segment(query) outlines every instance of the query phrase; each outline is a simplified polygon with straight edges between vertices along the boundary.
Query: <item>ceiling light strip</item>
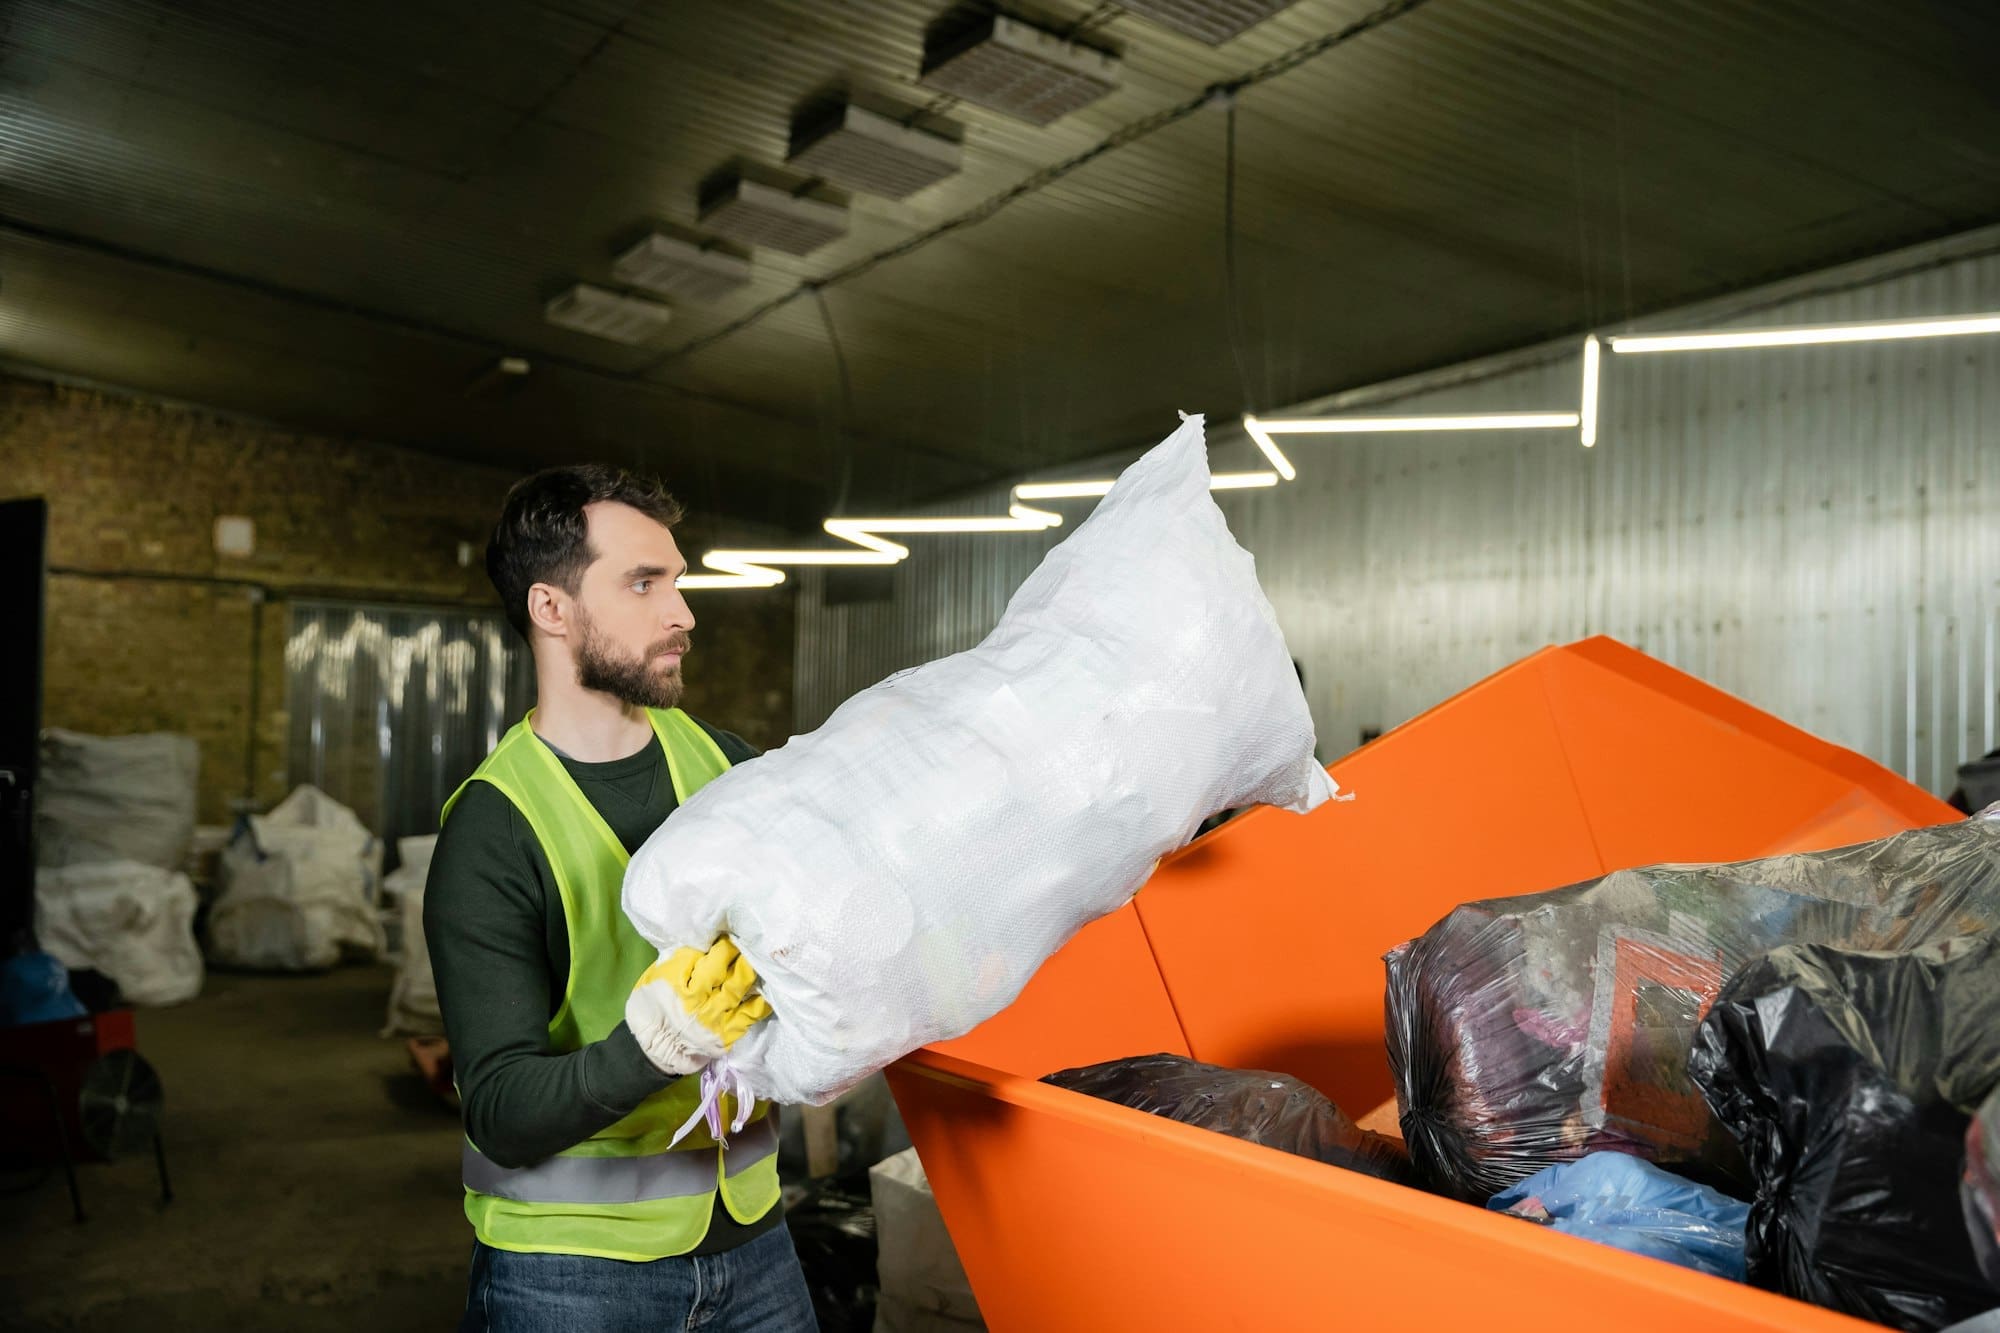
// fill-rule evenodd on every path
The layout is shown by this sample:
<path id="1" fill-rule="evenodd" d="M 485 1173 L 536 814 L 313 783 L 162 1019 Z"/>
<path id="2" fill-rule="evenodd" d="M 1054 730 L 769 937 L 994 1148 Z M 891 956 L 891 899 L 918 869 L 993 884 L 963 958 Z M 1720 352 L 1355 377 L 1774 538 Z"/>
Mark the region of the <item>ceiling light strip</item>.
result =
<path id="1" fill-rule="evenodd" d="M 1456 415 L 1412 416 L 1354 416 L 1280 419 L 1259 419 L 1258 425 L 1267 434 L 1328 434 L 1442 432 L 1519 429 L 1572 429 L 1580 426 L 1580 415 L 1575 412 L 1517 412 Z"/>
<path id="2" fill-rule="evenodd" d="M 1614 336 L 1608 339 L 1613 353 L 1626 354 L 1743 349 L 1883 341 L 2000 333 L 2000 312 L 1972 316 L 1809 326 L 1710 331 L 1678 334 Z"/>
<path id="3" fill-rule="evenodd" d="M 1601 341 L 1593 334 L 1584 339 L 1582 358 L 1583 367 L 1580 406 L 1580 442 L 1584 448 L 1594 447 L 1597 439 L 1599 404 L 1599 387 L 1601 372 Z"/>
<path id="4" fill-rule="evenodd" d="M 909 547 L 887 539 L 887 535 L 977 534 L 1042 531 L 1063 524 L 1059 514 L 1017 502 L 1026 499 L 1085 498 L 1108 494 L 1113 481 L 1026 483 L 1015 487 L 1007 516 L 902 516 L 826 519 L 822 526 L 829 535 L 851 543 L 853 549 L 713 549 L 702 556 L 703 571 L 684 574 L 676 585 L 687 591 L 773 587 L 785 582 L 784 566 L 889 566 L 909 557 Z M 1275 486 L 1278 477 L 1271 472 L 1219 473 L 1211 477 L 1212 491 Z"/>
<path id="5" fill-rule="evenodd" d="M 1618 354 L 1745 349 L 2000 334 L 2000 312 L 1970 316 L 1658 335 L 1585 336 L 1579 412 L 1517 412 L 1450 415 L 1300 417 L 1272 420 L 1245 413 L 1241 423 L 1273 470 L 1216 474 L 1210 479 L 1213 490 L 1269 487 L 1296 479 L 1297 470 L 1277 442 L 1278 435 L 1404 433 L 1575 428 L 1584 447 L 1595 447 L 1598 433 L 1603 346 Z M 1088 479 L 1017 484 L 1007 516 L 828 519 L 823 525 L 828 534 L 851 543 L 851 549 L 712 550 L 702 557 L 704 572 L 684 574 L 678 585 L 685 589 L 756 588 L 782 584 L 785 566 L 890 566 L 908 557 L 910 549 L 882 535 L 1042 531 L 1062 524 L 1060 515 L 1019 502 L 1102 497 L 1112 489 L 1112 480 Z"/>
<path id="6" fill-rule="evenodd" d="M 1093 498 L 1106 495 L 1115 483 L 1111 478 L 1042 483 L 1024 483 L 1013 487 L 1013 496 L 1019 500 L 1039 500 Z M 1270 471 L 1212 474 L 1210 490 L 1227 490 L 1272 487 L 1278 483 L 1278 474 Z"/>

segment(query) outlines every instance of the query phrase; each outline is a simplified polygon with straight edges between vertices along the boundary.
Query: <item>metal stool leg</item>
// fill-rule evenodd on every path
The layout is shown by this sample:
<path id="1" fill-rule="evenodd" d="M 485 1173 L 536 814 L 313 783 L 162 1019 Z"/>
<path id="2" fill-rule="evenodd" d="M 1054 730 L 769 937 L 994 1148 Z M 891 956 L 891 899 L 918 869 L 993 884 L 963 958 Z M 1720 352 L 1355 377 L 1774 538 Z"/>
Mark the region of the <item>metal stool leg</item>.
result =
<path id="1" fill-rule="evenodd" d="M 87 1220 L 81 1199 L 80 1186 L 75 1159 L 69 1142 L 58 1089 L 47 1071 L 38 1067 L 21 1065 L 0 1066 L 0 1077 L 26 1080 L 39 1083 L 46 1098 L 61 1154 L 63 1168 L 72 1203 L 74 1222 L 81 1223 Z"/>
<path id="2" fill-rule="evenodd" d="M 74 1158 L 68 1140 L 57 1089 L 45 1071 L 36 1071 L 45 1092 L 61 1151 L 63 1166 L 73 1208 L 73 1221 L 80 1224 L 87 1220 L 81 1200 L 79 1181 Z"/>

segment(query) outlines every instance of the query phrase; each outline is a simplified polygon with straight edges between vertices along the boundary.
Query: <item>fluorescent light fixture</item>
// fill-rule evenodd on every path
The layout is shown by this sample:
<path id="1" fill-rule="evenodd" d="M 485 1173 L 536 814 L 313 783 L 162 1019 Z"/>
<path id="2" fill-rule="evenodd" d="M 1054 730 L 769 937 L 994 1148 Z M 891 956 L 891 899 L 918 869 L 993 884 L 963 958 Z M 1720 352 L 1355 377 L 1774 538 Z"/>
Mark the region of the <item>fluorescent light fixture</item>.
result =
<path id="1" fill-rule="evenodd" d="M 1040 483 L 1023 483 L 1013 488 L 1013 495 L 1019 500 L 1045 500 L 1101 497 L 1110 491 L 1115 481 L 1106 479 Z M 1269 487 L 1277 485 L 1279 475 L 1270 471 L 1212 474 L 1210 484 L 1210 490 L 1226 490 Z"/>
<path id="2" fill-rule="evenodd" d="M 1045 500 L 1100 497 L 1108 493 L 1114 484 L 1113 480 L 1084 480 L 1080 481 L 1041 483 L 1024 483 L 1013 487 L 1013 495 L 1020 500 Z"/>
<path id="3" fill-rule="evenodd" d="M 1243 426 L 1273 467 L 1278 475 L 1287 481 L 1295 480 L 1297 474 L 1294 466 L 1276 443 L 1262 421 L 1253 415 L 1245 414 L 1242 419 Z"/>
<path id="4" fill-rule="evenodd" d="M 1360 416 L 1297 418 L 1273 420 L 1246 415 L 1242 424 L 1282 478 L 1295 480 L 1297 470 L 1272 438 L 1277 435 L 1436 432 L 1517 429 L 1563 429 L 1580 427 L 1579 413 L 1519 412 L 1430 416 Z"/>
<path id="5" fill-rule="evenodd" d="M 1984 314 L 1966 317 L 1721 331 L 1664 335 L 1616 336 L 1609 339 L 1613 352 L 1623 354 L 1740 349 L 1944 337 L 2000 333 L 2000 314 Z"/>
<path id="6" fill-rule="evenodd" d="M 1435 432 L 1515 429 L 1561 429 L 1579 427 L 1580 418 L 1578 413 L 1520 412 L 1461 415 L 1299 418 L 1279 420 L 1260 420 L 1259 427 L 1271 434 L 1317 434 Z"/>
<path id="7" fill-rule="evenodd" d="M 1601 352 L 1600 341 L 1595 335 L 1588 335 L 1584 341 L 1582 357 L 1583 369 L 1580 409 L 1580 438 L 1582 446 L 1588 448 L 1594 447 L 1597 437 Z"/>
<path id="8" fill-rule="evenodd" d="M 1017 506 L 1005 517 L 983 516 L 939 516 L 860 518 L 829 518 L 822 524 L 827 533 L 871 550 L 893 555 L 896 561 L 909 556 L 908 548 L 884 538 L 881 534 L 965 534 L 1039 531 L 1062 524 L 1059 515 Z"/>
<path id="9" fill-rule="evenodd" d="M 854 549 L 717 549 L 704 554 L 701 561 L 707 572 L 683 574 L 676 586 L 686 589 L 770 587 L 784 582 L 783 566 L 891 566 L 910 556 L 909 548 L 882 535 L 1031 532 L 1062 525 L 1061 515 L 1014 505 L 1007 516 L 933 516 L 825 519 L 822 527 L 830 535 L 852 543 Z"/>
<path id="10" fill-rule="evenodd" d="M 711 590 L 774 587 L 784 582 L 784 574 L 775 570 L 765 570 L 754 573 L 687 573 L 677 580 L 677 587 L 684 590 Z"/>
<path id="11" fill-rule="evenodd" d="M 1210 490 L 1249 489 L 1275 487 L 1279 479 L 1275 472 L 1265 471 L 1211 474 Z"/>

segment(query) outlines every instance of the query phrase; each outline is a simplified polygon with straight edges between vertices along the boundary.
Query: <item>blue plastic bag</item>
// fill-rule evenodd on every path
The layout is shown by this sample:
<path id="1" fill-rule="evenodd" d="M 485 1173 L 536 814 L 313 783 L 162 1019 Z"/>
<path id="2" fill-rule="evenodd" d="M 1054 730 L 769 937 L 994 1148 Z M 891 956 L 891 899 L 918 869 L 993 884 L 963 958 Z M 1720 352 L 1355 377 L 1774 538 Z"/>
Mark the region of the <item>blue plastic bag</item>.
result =
<path id="1" fill-rule="evenodd" d="M 84 1016 L 87 1011 L 70 990 L 67 970 L 61 962 L 47 953 L 29 952 L 0 961 L 0 1026 L 18 1026 Z"/>
<path id="2" fill-rule="evenodd" d="M 1549 1167 L 1488 1200 L 1488 1208 L 1541 1223 L 1564 1233 L 1738 1281 L 1745 1279 L 1745 1232 L 1749 1206 L 1712 1189 L 1682 1179 L 1650 1163 L 1625 1154 L 1606 1151 Z"/>

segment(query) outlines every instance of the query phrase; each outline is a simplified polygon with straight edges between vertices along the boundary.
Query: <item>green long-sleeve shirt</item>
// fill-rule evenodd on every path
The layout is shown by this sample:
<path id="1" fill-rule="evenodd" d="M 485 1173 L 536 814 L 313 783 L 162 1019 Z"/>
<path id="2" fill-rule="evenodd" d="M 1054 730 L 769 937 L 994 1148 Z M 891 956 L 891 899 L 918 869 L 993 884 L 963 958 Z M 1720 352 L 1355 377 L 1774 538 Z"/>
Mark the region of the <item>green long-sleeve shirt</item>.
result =
<path id="1" fill-rule="evenodd" d="M 488 1158 L 505 1167 L 531 1165 L 580 1142 L 629 1114 L 643 1099 L 674 1081 L 653 1066 L 623 1022 L 604 1039 L 567 1054 L 550 1051 L 547 1028 L 565 992 L 571 960 L 565 912 L 547 857 L 526 820 L 498 789 L 482 781 L 464 791 L 439 835 L 425 891 L 424 926 L 469 1137 Z M 654 740 L 632 756 L 605 763 L 584 763 L 559 755 L 566 771 L 630 853 L 678 807 L 662 747 Z M 711 1228 L 696 1254 L 714 1253 L 744 1243 L 778 1224 L 780 1209 L 748 1228 L 734 1221 L 718 1202 Z M 733 734 L 700 723 L 733 765 L 755 757 L 759 752 Z"/>

